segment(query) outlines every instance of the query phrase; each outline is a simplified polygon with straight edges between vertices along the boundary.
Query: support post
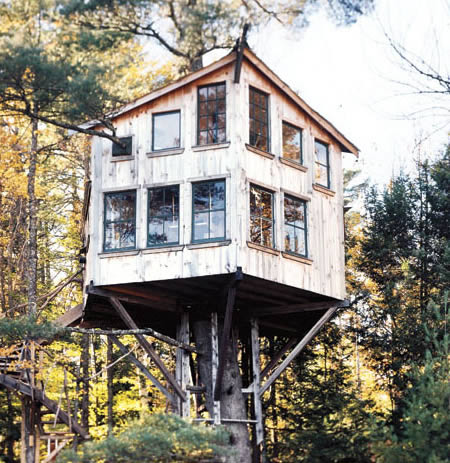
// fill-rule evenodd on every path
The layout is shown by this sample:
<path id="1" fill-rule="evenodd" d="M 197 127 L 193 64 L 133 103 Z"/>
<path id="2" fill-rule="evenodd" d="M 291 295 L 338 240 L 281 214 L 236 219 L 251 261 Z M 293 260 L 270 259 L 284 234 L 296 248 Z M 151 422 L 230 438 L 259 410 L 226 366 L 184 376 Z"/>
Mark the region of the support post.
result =
<path id="1" fill-rule="evenodd" d="M 258 447 L 263 443 L 263 420 L 261 399 L 260 392 L 260 354 L 259 331 L 258 319 L 252 317 L 251 322 L 251 336 L 253 379 L 253 383 L 254 409 L 256 422 L 255 426 L 256 430 L 256 443 Z"/>
<path id="2" fill-rule="evenodd" d="M 260 395 L 261 397 L 264 393 L 273 383 L 281 374 L 295 357 L 299 354 L 308 343 L 318 332 L 322 327 L 332 316 L 337 309 L 337 307 L 333 307 L 328 309 L 325 313 L 319 320 L 310 330 L 305 336 L 297 345 L 293 350 L 272 374 L 267 380 L 265 384 L 260 388 Z"/>
<path id="3" fill-rule="evenodd" d="M 179 405 L 178 409 L 181 417 L 190 418 L 190 393 L 187 389 L 189 382 L 190 371 L 189 358 L 189 353 L 182 349 L 177 347 L 176 356 L 176 378 L 186 396 L 185 400 L 178 398 Z M 184 311 L 180 313 L 180 321 L 177 327 L 177 341 L 187 344 L 189 344 L 189 337 L 190 333 L 189 326 L 189 314 Z"/>
<path id="4" fill-rule="evenodd" d="M 183 400 L 187 399 L 185 394 L 176 380 L 164 364 L 162 360 L 150 344 L 143 335 L 135 335 L 138 341 L 150 357 L 158 367 L 166 379 L 178 395 Z M 110 297 L 109 299 L 112 305 L 127 326 L 132 329 L 138 329 L 138 327 L 119 300 L 115 297 Z"/>
<path id="5" fill-rule="evenodd" d="M 211 335 L 212 365 L 211 371 L 212 373 L 212 384 L 215 385 L 216 384 L 219 359 L 218 340 L 218 316 L 216 311 L 211 314 Z M 220 402 L 213 397 L 213 408 L 214 412 L 211 418 L 214 420 L 214 424 L 219 425 L 221 421 L 220 412 Z"/>

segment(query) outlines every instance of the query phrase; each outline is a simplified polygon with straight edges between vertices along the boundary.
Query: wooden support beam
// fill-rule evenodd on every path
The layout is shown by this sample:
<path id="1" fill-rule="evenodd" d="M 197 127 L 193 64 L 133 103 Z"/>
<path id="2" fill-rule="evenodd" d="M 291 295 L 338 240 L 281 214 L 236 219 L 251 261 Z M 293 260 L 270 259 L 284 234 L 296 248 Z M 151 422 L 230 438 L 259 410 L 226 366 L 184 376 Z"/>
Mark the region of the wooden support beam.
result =
<path id="1" fill-rule="evenodd" d="M 225 317 L 223 329 L 222 336 L 220 340 L 219 355 L 219 362 L 214 390 L 214 400 L 219 401 L 220 399 L 222 385 L 222 381 L 224 370 L 226 357 L 227 345 L 230 341 L 231 330 L 232 322 L 232 315 L 235 301 L 236 291 L 236 287 L 232 287 L 228 289 L 227 302 L 225 312 Z"/>
<path id="2" fill-rule="evenodd" d="M 185 350 L 178 348 L 176 354 L 176 370 L 177 380 L 181 386 L 182 389 L 186 395 L 186 400 L 179 399 L 179 406 L 180 416 L 187 418 L 190 418 L 190 393 L 187 388 L 189 381 L 190 374 L 189 355 Z M 180 343 L 188 343 L 190 335 L 189 324 L 189 314 L 183 310 L 180 314 L 180 319 L 177 328 L 177 338 Z"/>
<path id="3" fill-rule="evenodd" d="M 176 380 L 164 364 L 162 360 L 150 344 L 143 335 L 136 335 L 137 340 L 150 357 L 158 367 L 166 379 L 173 388 L 177 394 L 182 400 L 186 400 L 186 394 L 185 394 Z M 115 297 L 110 297 L 109 299 L 112 305 L 127 326 L 132 329 L 138 329 L 138 327 L 125 308 L 119 300 Z"/>
<path id="4" fill-rule="evenodd" d="M 295 357 L 299 354 L 308 343 L 319 331 L 326 322 L 330 319 L 337 309 L 336 306 L 328 309 L 325 313 L 311 329 L 286 358 L 272 374 L 267 380 L 265 384 L 261 387 L 260 392 L 261 397 L 264 393 L 274 382 L 281 374 Z"/>
<path id="5" fill-rule="evenodd" d="M 247 23 L 246 23 L 243 28 L 242 36 L 241 37 L 238 43 L 238 46 L 236 52 L 237 54 L 235 66 L 234 83 L 239 83 L 240 81 L 240 77 L 244 50 L 247 45 L 246 36 L 249 28 L 249 24 Z"/>
<path id="6" fill-rule="evenodd" d="M 120 342 L 118 338 L 114 336 L 110 336 L 111 341 L 119 348 L 123 355 L 127 355 L 128 359 L 149 379 L 156 388 L 166 396 L 171 403 L 176 404 L 176 399 L 148 370 L 129 350 L 125 345 Z"/>
<path id="7" fill-rule="evenodd" d="M 257 319 L 253 318 L 251 321 L 251 335 L 253 380 L 254 402 L 254 408 L 256 423 L 256 444 L 259 446 L 263 441 L 264 434 L 263 429 L 263 419 L 260 389 L 260 351 L 259 328 Z"/>
<path id="8" fill-rule="evenodd" d="M 211 357 L 211 378 L 213 388 L 216 383 L 218 366 L 219 362 L 219 352 L 218 329 L 218 315 L 216 311 L 211 314 L 211 351 L 212 349 Z M 212 391 L 213 397 L 213 416 L 211 417 L 216 425 L 220 425 L 220 401 L 214 399 L 214 391 Z"/>
<path id="9" fill-rule="evenodd" d="M 53 413 L 67 426 L 71 426 L 72 430 L 84 439 L 90 439 L 88 432 L 83 428 L 67 413 L 61 409 L 57 402 L 55 402 L 47 397 L 42 390 L 31 387 L 30 385 L 4 374 L 0 374 L 0 384 L 11 390 L 18 392 L 35 400 L 38 401 Z"/>
<path id="10" fill-rule="evenodd" d="M 175 308 L 173 308 L 169 305 L 162 302 L 149 299 L 141 296 L 137 296 L 125 294 L 115 291 L 94 287 L 93 285 L 89 285 L 86 291 L 88 294 L 103 297 L 107 299 L 116 298 L 120 300 L 128 303 L 142 305 L 146 306 L 151 307 L 157 310 L 175 312 Z"/>
<path id="11" fill-rule="evenodd" d="M 53 461 L 56 457 L 64 448 L 69 442 L 69 440 L 64 440 L 62 443 L 55 447 L 55 449 L 50 453 L 48 455 L 41 463 L 49 463 Z"/>
<path id="12" fill-rule="evenodd" d="M 260 308 L 252 312 L 254 316 L 259 317 L 296 313 L 328 309 L 328 308 L 337 306 L 337 301 L 323 301 L 319 302 L 315 302 L 296 304 L 292 304 L 280 306 Z"/>
<path id="13" fill-rule="evenodd" d="M 294 337 L 293 337 L 276 353 L 261 372 L 260 376 L 263 378 L 268 375 L 271 371 L 276 365 L 285 353 L 294 346 L 294 344 L 298 342 L 298 338 Z"/>

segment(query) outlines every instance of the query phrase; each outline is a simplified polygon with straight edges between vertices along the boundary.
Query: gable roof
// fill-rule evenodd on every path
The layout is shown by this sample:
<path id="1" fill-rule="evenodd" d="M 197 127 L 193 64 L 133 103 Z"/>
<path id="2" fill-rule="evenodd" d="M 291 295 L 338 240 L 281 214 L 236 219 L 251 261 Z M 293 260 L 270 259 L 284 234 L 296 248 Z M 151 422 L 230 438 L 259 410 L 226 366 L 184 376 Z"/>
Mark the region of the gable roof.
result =
<path id="1" fill-rule="evenodd" d="M 326 119 L 313 109 L 301 98 L 284 82 L 261 60 L 248 48 L 244 48 L 243 57 L 261 72 L 277 87 L 284 93 L 313 120 L 331 135 L 339 144 L 342 151 L 349 152 L 358 156 L 359 149 L 340 132 Z M 123 106 L 113 117 L 117 117 L 165 95 L 197 80 L 237 60 L 237 52 L 233 51 L 221 59 L 209 65 L 191 73 L 165 86 L 139 98 Z M 82 125 L 86 127 L 92 127 L 99 124 L 94 121 Z"/>

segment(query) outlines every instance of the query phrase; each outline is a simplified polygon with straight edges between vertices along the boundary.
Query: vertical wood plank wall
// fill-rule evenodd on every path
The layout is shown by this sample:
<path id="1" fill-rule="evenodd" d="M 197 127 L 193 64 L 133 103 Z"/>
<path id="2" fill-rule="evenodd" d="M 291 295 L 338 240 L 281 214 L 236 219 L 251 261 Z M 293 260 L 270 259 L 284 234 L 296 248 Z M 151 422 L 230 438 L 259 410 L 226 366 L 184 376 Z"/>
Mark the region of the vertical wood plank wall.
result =
<path id="1" fill-rule="evenodd" d="M 248 62 L 244 62 L 239 85 L 233 82 L 233 64 L 229 64 L 196 81 L 118 117 L 116 121 L 118 136 L 133 135 L 133 156 L 116 162 L 111 155 L 111 141 L 94 138 L 92 144 L 92 191 L 87 228 L 90 236 L 85 282 L 93 281 L 95 285 L 115 284 L 228 273 L 241 266 L 245 273 L 340 299 L 345 297 L 344 276 L 342 165 L 339 144 L 301 110 L 265 76 Z M 283 196 L 285 192 L 307 199 L 309 256 L 311 262 L 303 263 L 284 257 L 248 247 L 249 231 L 249 183 L 261 184 L 275 192 L 275 224 L 276 248 L 283 252 Z M 191 202 L 192 182 L 218 178 L 226 180 L 226 243 L 191 245 Z M 147 188 L 170 184 L 180 184 L 180 245 L 165 249 L 146 249 L 147 219 Z M 137 249 L 132 251 L 103 253 L 103 197 L 106 192 L 128 190 L 137 189 Z M 201 85 L 226 81 L 227 137 L 230 146 L 200 150 L 196 148 L 197 112 L 197 87 Z M 270 110 L 271 151 L 276 158 L 270 159 L 248 150 L 245 145 L 249 140 L 248 118 L 249 85 L 269 93 Z M 181 146 L 184 150 L 180 154 L 151 153 L 152 113 L 181 109 Z M 303 128 L 303 154 L 306 173 L 280 162 L 282 147 L 282 120 Z M 330 145 L 331 188 L 336 194 L 332 196 L 313 189 L 314 167 L 314 137 Z"/>

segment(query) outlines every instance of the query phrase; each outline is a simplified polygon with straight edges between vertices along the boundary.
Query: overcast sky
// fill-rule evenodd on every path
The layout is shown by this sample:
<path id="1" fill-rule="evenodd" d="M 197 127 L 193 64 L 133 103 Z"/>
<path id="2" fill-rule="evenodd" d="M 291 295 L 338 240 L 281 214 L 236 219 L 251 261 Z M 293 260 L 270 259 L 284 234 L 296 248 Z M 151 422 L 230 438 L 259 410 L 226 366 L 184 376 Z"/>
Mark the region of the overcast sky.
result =
<path id="1" fill-rule="evenodd" d="M 421 156 L 426 156 L 443 147 L 448 140 L 450 116 L 450 95 L 435 97 L 420 97 L 403 84 L 422 85 L 415 75 L 401 68 L 401 63 L 389 46 L 385 33 L 412 52 L 423 58 L 448 76 L 450 67 L 450 0 L 377 0 L 376 10 L 370 16 L 362 18 L 356 24 L 349 27 L 336 27 L 321 13 L 311 18 L 309 27 L 294 36 L 275 24 L 265 29 L 264 33 L 253 33 L 250 39 L 250 45 L 261 59 L 265 62 L 308 103 L 330 121 L 361 149 L 359 164 L 353 165 L 353 156 L 346 155 L 348 166 L 360 167 L 373 183 L 385 183 L 402 168 L 409 169 L 414 158 L 419 156 L 418 142 L 421 141 Z M 405 115 L 417 114 L 414 118 Z"/>

